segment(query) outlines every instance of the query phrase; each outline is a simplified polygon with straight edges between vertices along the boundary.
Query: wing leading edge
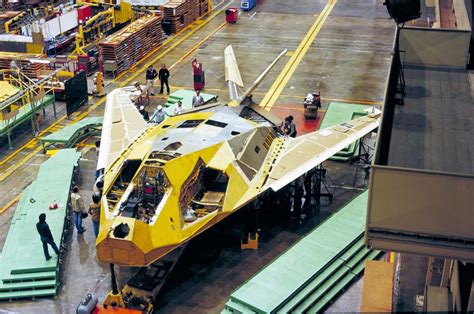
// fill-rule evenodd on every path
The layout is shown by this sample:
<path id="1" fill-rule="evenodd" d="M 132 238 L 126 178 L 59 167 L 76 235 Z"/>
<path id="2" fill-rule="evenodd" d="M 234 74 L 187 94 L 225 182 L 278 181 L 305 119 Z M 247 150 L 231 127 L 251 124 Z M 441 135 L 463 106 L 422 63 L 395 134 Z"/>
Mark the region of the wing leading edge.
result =
<path id="1" fill-rule="evenodd" d="M 146 122 L 130 100 L 127 94 L 122 89 L 117 89 L 107 95 L 101 138 L 101 142 L 98 160 L 97 169 L 107 169 L 110 165 L 137 135 L 142 133 L 146 128 Z"/>
<path id="2" fill-rule="evenodd" d="M 334 155 L 345 147 L 368 134 L 377 128 L 379 124 L 380 110 L 369 115 L 320 130 L 295 138 L 285 139 L 283 143 L 276 148 L 280 151 L 277 152 L 267 179 L 261 191 L 269 189 L 277 191 L 314 168 Z"/>

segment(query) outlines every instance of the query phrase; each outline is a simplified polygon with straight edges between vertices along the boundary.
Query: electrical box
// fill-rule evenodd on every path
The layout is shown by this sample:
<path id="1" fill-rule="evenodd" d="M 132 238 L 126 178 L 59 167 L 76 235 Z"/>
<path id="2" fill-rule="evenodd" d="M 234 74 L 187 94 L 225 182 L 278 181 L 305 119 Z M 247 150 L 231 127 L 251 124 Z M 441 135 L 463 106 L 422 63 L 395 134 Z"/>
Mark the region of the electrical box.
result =
<path id="1" fill-rule="evenodd" d="M 256 6 L 256 0 L 241 0 L 241 5 L 240 9 L 243 11 L 248 11 L 252 9 Z"/>
<path id="2" fill-rule="evenodd" d="M 92 7 L 88 5 L 85 5 L 78 8 L 77 9 L 77 17 L 78 21 L 84 23 L 92 17 Z"/>

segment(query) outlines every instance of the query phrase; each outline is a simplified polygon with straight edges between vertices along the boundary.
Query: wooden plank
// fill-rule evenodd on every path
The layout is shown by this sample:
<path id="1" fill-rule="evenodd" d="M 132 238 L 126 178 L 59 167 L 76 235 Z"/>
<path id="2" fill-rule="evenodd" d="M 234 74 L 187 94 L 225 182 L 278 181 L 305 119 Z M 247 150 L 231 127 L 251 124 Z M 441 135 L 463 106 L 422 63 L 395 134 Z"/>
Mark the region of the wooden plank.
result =
<path id="1" fill-rule="evenodd" d="M 360 312 L 392 312 L 392 297 L 393 285 L 394 265 L 388 262 L 382 261 L 367 260 L 365 263 L 364 279 L 362 293 Z"/>

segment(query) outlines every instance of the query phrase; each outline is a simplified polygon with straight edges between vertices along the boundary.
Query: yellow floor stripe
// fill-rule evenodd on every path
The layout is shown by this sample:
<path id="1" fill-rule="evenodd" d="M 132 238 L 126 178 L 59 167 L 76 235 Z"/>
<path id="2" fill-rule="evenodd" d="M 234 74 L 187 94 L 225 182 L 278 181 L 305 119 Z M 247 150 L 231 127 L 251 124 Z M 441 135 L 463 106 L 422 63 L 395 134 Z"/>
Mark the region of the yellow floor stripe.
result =
<path id="1" fill-rule="evenodd" d="M 32 139 L 13 152 L 0 162 L 0 166 L 1 166 L 10 160 L 14 157 L 25 148 L 31 147 L 31 144 L 36 142 L 37 144 L 37 138 L 32 138 Z M 52 124 L 38 134 L 38 137 L 42 137 L 45 133 L 49 132 L 57 125 L 63 120 L 67 117 L 65 116 L 62 117 L 58 119 Z"/>
<path id="2" fill-rule="evenodd" d="M 227 22 L 224 22 L 220 25 L 210 33 L 204 38 L 195 45 L 184 55 L 179 59 L 169 68 L 170 70 L 176 66 L 189 56 L 191 54 L 195 51 L 205 42 L 218 31 L 224 27 L 225 25 L 226 27 Z"/>
<path id="3" fill-rule="evenodd" d="M 332 98 L 328 97 L 322 97 L 321 99 L 325 101 L 343 102 L 347 103 L 365 105 L 381 105 L 384 103 L 380 101 L 367 100 L 349 99 Z M 284 97 L 293 98 L 301 100 L 305 98 L 306 94 L 304 95 L 298 95 L 280 94 L 280 97 Z M 223 92 L 227 93 L 229 91 L 225 89 L 215 88 L 205 88 L 203 92 Z M 182 86 L 172 85 L 176 89 L 193 89 L 193 86 Z M 252 95 L 266 95 L 266 93 L 258 92 L 253 92 Z M 159 98 L 163 98 L 163 96 L 150 96 L 150 98 L 155 97 Z"/>
<path id="4" fill-rule="evenodd" d="M 13 166 L 6 171 L 0 175 L 0 182 L 2 182 L 3 181 L 15 171 L 24 165 L 29 159 L 33 157 L 39 152 L 42 150 L 42 146 L 39 146 L 36 148 L 26 156 L 19 161 L 19 162 L 14 164 L 14 166 Z"/>
<path id="5" fill-rule="evenodd" d="M 301 42 L 296 50 L 292 55 L 282 71 L 260 104 L 264 108 L 269 111 L 276 101 L 287 84 L 297 67 L 308 50 L 334 7 L 337 1 L 338 0 L 329 0 L 325 7 Z"/>
<path id="6" fill-rule="evenodd" d="M 1 209 L 0 210 L 0 214 L 1 214 L 11 207 L 11 206 L 19 200 L 19 195 L 18 195 L 14 198 L 6 205 Z"/>

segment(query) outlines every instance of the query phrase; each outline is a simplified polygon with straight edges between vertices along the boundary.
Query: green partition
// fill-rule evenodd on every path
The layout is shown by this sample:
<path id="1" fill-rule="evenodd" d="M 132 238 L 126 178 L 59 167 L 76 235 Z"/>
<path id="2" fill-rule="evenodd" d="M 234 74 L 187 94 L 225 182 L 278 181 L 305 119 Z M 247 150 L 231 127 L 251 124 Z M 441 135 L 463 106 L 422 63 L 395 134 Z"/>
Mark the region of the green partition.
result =
<path id="1" fill-rule="evenodd" d="M 90 118 L 85 118 L 73 124 L 67 126 L 58 131 L 41 138 L 40 140 L 44 148 L 45 149 L 52 145 L 62 144 L 66 147 L 72 147 L 76 143 L 85 137 L 94 134 L 100 134 L 100 128 L 103 121 L 103 117 L 88 117 Z"/>
<path id="2" fill-rule="evenodd" d="M 319 129 L 323 129 L 329 127 L 354 119 L 367 114 L 363 109 L 372 108 L 372 106 L 356 104 L 336 102 L 330 102 L 328 106 L 327 110 L 320 124 Z M 357 154 L 357 150 L 359 145 L 359 141 L 356 141 L 345 148 L 329 159 L 329 160 L 342 161 L 348 161 L 353 155 Z"/>
<path id="3" fill-rule="evenodd" d="M 47 217 L 46 221 L 50 227 L 55 242 L 59 246 L 63 237 L 71 184 L 81 154 L 74 149 L 65 149 L 60 151 L 41 165 L 36 180 L 27 187 L 20 196 L 16 211 L 12 219 L 0 259 L 0 299 L 29 298 L 55 295 L 58 282 L 58 257 L 50 247 L 49 250 L 52 257 L 49 261 L 45 260 L 41 241 L 36 229 L 36 224 L 41 213 L 46 213 Z M 59 208 L 50 210 L 49 205 L 56 202 Z"/>
<path id="4" fill-rule="evenodd" d="M 379 255 L 380 251 L 372 251 L 365 247 L 363 240 L 368 194 L 367 190 L 354 199 L 290 248 L 232 293 L 223 313 L 257 313 L 318 312 L 332 300 L 342 289 L 362 272 L 365 260 L 374 258 Z"/>

